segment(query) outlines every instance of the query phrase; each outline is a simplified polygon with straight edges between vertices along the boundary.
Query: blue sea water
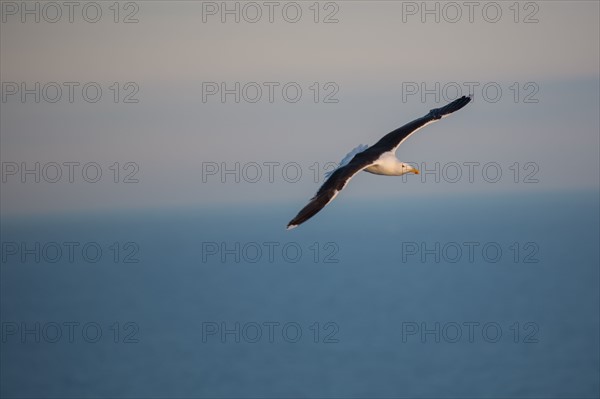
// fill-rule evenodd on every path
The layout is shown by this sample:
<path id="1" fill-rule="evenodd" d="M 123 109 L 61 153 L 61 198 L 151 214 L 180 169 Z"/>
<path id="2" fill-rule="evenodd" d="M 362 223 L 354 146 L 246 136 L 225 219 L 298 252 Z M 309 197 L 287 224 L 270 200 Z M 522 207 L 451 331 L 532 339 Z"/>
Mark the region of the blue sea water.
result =
<path id="1" fill-rule="evenodd" d="M 4 397 L 393 397 L 461 398 L 599 397 L 599 197 L 597 192 L 549 192 L 544 194 L 431 198 L 400 203 L 341 201 L 296 230 L 285 231 L 284 225 L 297 210 L 289 205 L 183 209 L 2 219 L 1 308 L 2 333 L 0 393 Z"/>

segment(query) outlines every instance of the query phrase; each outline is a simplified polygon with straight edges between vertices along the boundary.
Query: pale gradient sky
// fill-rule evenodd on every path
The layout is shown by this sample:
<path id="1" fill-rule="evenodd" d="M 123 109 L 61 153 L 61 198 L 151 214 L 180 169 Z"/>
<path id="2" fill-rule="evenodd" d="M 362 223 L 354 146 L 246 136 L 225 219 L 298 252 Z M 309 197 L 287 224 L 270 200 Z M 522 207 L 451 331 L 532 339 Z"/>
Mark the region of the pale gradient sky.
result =
<path id="1" fill-rule="evenodd" d="M 372 144 L 384 134 L 442 104 L 429 96 L 424 104 L 417 95 L 402 101 L 402 82 L 464 82 L 499 83 L 504 96 L 496 103 L 485 101 L 479 88 L 472 105 L 412 137 L 398 152 L 402 160 L 421 162 L 497 162 L 506 169 L 515 162 L 535 162 L 539 167 L 538 184 L 489 184 L 480 179 L 471 184 L 428 183 L 367 175 L 358 176 L 343 194 L 350 198 L 368 198 L 374 188 L 396 197 L 466 192 L 530 192 L 542 190 L 599 189 L 599 3 L 595 1 L 564 1 L 538 2 L 537 24 L 514 23 L 510 2 L 500 2 L 504 14 L 498 23 L 487 23 L 476 10 L 473 24 L 465 16 L 457 23 L 422 21 L 415 15 L 402 19 L 403 2 L 365 1 L 339 2 L 338 24 L 315 24 L 308 8 L 313 2 L 299 2 L 305 14 L 298 24 L 287 23 L 276 13 L 276 23 L 220 23 L 216 16 L 202 23 L 202 2 L 141 2 L 136 24 L 113 23 L 106 3 L 102 3 L 106 13 L 96 25 L 85 22 L 23 23 L 11 15 L 0 26 L 0 75 L 2 82 L 98 82 L 104 90 L 101 102 L 22 103 L 12 98 L 0 104 L 1 162 L 99 162 L 105 174 L 112 163 L 136 162 L 140 167 L 138 184 L 86 183 L 23 184 L 12 178 L 1 186 L 1 212 L 5 214 L 186 205 L 202 206 L 222 202 L 305 201 L 319 186 L 309 176 L 294 184 L 277 177 L 274 183 L 221 183 L 216 178 L 202 184 L 202 162 L 298 162 L 307 176 L 312 162 L 338 161 L 357 144 Z M 278 97 L 274 103 L 201 102 L 202 82 L 298 82 L 304 91 L 300 102 L 291 105 Z M 137 82 L 139 104 L 112 104 L 108 87 L 113 82 Z M 314 82 L 335 82 L 339 87 L 337 104 L 312 103 L 309 86 Z M 539 90 L 536 103 L 516 102 L 509 87 L 533 81 Z"/>

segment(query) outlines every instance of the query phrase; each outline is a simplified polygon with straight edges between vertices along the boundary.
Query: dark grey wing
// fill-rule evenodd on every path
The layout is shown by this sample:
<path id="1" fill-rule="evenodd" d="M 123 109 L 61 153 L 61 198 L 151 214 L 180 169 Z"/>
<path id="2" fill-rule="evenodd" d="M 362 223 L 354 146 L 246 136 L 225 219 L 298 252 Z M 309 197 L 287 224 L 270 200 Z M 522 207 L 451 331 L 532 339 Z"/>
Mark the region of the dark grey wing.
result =
<path id="1" fill-rule="evenodd" d="M 395 151 L 400 144 L 412 134 L 423 127 L 440 119 L 447 115 L 459 110 L 471 101 L 471 96 L 463 96 L 442 107 L 431 110 L 427 115 L 410 122 L 399 128 L 389 133 L 383 137 L 370 148 L 375 148 L 381 153 L 389 151 Z"/>
<path id="2" fill-rule="evenodd" d="M 409 123 L 393 131 L 382 138 L 374 145 L 355 155 L 348 164 L 337 169 L 331 175 L 320 188 L 316 194 L 304 208 L 288 223 L 287 228 L 290 229 L 296 227 L 309 219 L 330 203 L 344 187 L 353 176 L 362 170 L 374 164 L 384 152 L 393 151 L 401 144 L 401 142 L 422 127 L 464 107 L 472 98 L 464 96 L 443 107 L 431 110 L 428 114 Z"/>
<path id="3" fill-rule="evenodd" d="M 287 229 L 292 229 L 303 223 L 315 215 L 337 196 L 337 195 L 346 185 L 351 178 L 356 174 L 374 163 L 380 155 L 366 151 L 358 154 L 346 165 L 335 170 L 320 188 L 315 195 L 305 207 L 301 209 L 297 215 L 287 224 Z"/>

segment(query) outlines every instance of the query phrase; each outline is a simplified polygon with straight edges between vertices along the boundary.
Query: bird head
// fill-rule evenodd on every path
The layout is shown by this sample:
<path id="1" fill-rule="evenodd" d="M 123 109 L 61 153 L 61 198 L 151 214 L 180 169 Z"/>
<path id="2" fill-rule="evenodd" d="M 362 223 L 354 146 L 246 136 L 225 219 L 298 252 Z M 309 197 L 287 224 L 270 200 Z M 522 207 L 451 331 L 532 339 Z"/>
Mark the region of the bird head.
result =
<path id="1" fill-rule="evenodd" d="M 401 163 L 402 174 L 411 173 L 418 174 L 416 175 L 420 174 L 420 171 L 414 167 L 406 163 Z"/>

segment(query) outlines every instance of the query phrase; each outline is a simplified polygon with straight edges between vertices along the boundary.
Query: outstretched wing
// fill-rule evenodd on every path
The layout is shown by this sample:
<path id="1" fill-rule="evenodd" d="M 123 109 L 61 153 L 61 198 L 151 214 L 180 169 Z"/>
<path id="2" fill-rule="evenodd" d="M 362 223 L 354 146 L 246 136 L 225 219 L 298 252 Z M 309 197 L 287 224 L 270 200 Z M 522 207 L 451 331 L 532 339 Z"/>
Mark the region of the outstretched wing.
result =
<path id="1" fill-rule="evenodd" d="M 471 101 L 471 96 L 462 96 L 446 106 L 431 110 L 428 114 L 409 123 L 387 134 L 372 146 L 365 149 L 357 147 L 343 159 L 339 167 L 330 174 L 328 178 L 308 204 L 288 223 L 287 229 L 292 229 L 311 218 L 333 200 L 355 174 L 375 163 L 383 153 L 396 150 L 400 144 L 412 134 L 427 125 L 440 119 L 449 114 L 461 109 Z M 350 161 L 344 166 L 344 161 Z"/>
<path id="2" fill-rule="evenodd" d="M 389 133 L 383 137 L 369 149 L 376 148 L 382 153 L 388 151 L 395 152 L 399 145 L 411 135 L 422 128 L 462 108 L 471 101 L 471 96 L 463 96 L 442 107 L 431 110 L 427 115 L 410 122 L 399 128 Z"/>
<path id="3" fill-rule="evenodd" d="M 356 174 L 374 163 L 378 159 L 379 154 L 361 152 L 357 154 L 354 154 L 352 159 L 344 166 L 340 167 L 333 172 L 310 201 L 287 225 L 287 229 L 292 229 L 309 219 L 317 213 L 336 197 L 339 192 L 343 189 L 351 178 Z"/>
<path id="4" fill-rule="evenodd" d="M 362 144 L 361 144 L 350 151 L 340 162 L 337 168 L 333 170 L 326 172 L 325 175 L 326 178 L 330 177 L 335 171 L 342 167 L 347 165 L 354 157 L 357 154 L 365 150 L 370 146 Z"/>

